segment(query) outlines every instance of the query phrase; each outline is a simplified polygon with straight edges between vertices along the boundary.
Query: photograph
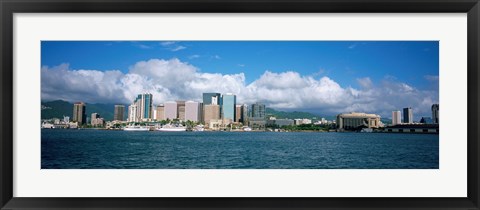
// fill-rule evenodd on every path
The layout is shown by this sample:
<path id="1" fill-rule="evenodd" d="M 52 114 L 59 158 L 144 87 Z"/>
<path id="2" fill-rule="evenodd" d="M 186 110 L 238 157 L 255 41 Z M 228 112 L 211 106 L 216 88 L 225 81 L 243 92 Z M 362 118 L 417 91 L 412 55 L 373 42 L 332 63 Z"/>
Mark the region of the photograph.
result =
<path id="1" fill-rule="evenodd" d="M 286 169 L 439 169 L 439 41 L 367 40 L 335 41 L 313 40 L 286 41 L 222 40 L 203 41 L 191 40 L 98 40 L 42 40 L 40 78 L 41 84 L 41 169 Z"/>
<path id="2" fill-rule="evenodd" d="M 101 0 L 82 1 L 50 0 L 22 1 L 0 0 L 2 23 L 1 89 L 2 97 L 0 152 L 0 209 L 237 209 L 480 209 L 479 160 L 480 57 L 479 42 L 480 0 L 416 0 L 408 1 L 386 0 L 239 1 Z M 41 121 L 33 130 L 27 122 L 32 119 Z"/>

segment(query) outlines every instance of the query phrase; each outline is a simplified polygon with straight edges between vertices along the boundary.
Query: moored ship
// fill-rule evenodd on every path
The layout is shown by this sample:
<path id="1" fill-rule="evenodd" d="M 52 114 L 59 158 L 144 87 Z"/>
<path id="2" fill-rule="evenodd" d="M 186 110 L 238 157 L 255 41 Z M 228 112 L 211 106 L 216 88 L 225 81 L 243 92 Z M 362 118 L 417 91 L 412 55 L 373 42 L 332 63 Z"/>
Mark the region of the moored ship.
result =
<path id="1" fill-rule="evenodd" d="M 149 131 L 149 128 L 145 126 L 138 126 L 131 125 L 127 126 L 122 130 L 127 131 Z"/>
<path id="2" fill-rule="evenodd" d="M 198 125 L 196 126 L 191 130 L 195 132 L 200 132 L 204 131 L 204 126 L 202 125 Z"/>
<path id="3" fill-rule="evenodd" d="M 157 131 L 176 132 L 186 131 L 186 127 L 182 126 L 175 126 L 170 124 L 166 124 L 168 125 L 165 125 L 160 128 L 156 128 Z"/>

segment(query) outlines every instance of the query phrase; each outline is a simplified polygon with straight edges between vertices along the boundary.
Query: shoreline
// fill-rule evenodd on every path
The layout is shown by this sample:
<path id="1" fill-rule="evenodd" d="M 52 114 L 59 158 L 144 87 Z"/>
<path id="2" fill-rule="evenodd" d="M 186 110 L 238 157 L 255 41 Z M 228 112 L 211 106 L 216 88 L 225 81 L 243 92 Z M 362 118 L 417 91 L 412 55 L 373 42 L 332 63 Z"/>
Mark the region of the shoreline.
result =
<path id="1" fill-rule="evenodd" d="M 247 131 L 235 130 L 229 131 L 215 130 L 193 131 L 159 131 L 152 130 L 148 131 L 138 131 L 141 132 L 154 132 L 171 133 L 196 132 L 194 133 L 201 132 L 221 132 L 230 133 L 228 132 L 237 133 L 256 133 L 260 132 L 281 133 L 379 133 L 383 134 L 387 133 L 394 134 L 434 134 L 439 135 L 439 133 L 433 132 L 387 132 L 383 131 L 371 132 L 346 131 L 317 131 L 307 130 L 285 131 L 275 131 L 257 130 Z M 122 129 L 117 129 L 95 128 L 78 128 L 74 129 L 66 128 L 41 128 L 41 130 L 93 130 L 116 131 L 125 131 Z"/>

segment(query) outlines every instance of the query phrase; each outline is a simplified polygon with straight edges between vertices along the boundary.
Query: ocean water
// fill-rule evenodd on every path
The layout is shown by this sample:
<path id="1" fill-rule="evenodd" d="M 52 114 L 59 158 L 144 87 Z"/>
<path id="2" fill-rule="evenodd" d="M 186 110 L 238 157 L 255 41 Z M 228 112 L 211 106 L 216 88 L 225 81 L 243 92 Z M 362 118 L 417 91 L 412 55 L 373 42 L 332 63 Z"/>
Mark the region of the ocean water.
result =
<path id="1" fill-rule="evenodd" d="M 439 136 L 434 134 L 403 134 L 381 133 L 344 133 L 290 132 L 286 133 L 272 132 L 134 132 L 99 130 L 84 130 L 42 129 L 41 134 L 41 169 L 435 169 L 439 168 Z"/>

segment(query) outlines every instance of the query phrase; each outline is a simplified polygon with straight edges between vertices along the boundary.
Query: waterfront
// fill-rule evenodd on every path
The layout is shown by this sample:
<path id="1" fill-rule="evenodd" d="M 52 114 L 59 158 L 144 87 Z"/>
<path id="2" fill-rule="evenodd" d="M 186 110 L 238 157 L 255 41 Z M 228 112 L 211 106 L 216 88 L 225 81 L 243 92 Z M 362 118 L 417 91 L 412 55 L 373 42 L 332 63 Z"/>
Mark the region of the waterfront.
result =
<path id="1" fill-rule="evenodd" d="M 377 133 L 338 133 L 300 132 L 283 133 L 265 132 L 133 132 L 98 130 L 41 129 L 42 158 L 41 163 L 42 169 L 430 169 L 439 167 L 439 136 L 432 134 L 399 134 Z"/>

